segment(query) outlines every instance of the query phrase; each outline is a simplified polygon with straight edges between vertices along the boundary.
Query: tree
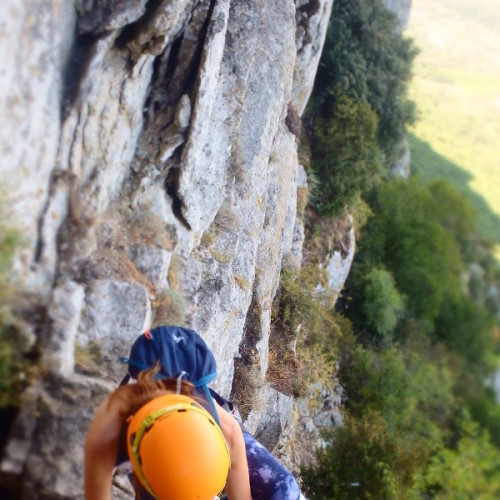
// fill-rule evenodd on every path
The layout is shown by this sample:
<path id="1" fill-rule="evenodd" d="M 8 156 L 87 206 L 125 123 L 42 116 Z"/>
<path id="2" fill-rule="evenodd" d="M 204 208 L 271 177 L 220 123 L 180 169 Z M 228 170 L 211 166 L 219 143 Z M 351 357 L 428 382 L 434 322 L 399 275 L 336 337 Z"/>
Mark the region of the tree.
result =
<path id="1" fill-rule="evenodd" d="M 339 429 L 327 436 L 327 446 L 317 452 L 317 466 L 306 466 L 301 469 L 301 475 L 306 495 L 312 499 L 339 498 L 398 498 L 411 487 L 413 474 L 418 461 L 419 450 L 407 444 L 399 433 L 391 432 L 382 416 L 375 412 L 369 412 L 365 418 L 349 417 Z"/>
<path id="2" fill-rule="evenodd" d="M 397 290 L 393 276 L 387 270 L 380 268 L 373 268 L 366 277 L 365 281 L 363 305 L 363 311 L 365 318 L 365 323 L 367 327 L 373 329 L 379 342 L 388 345 L 392 342 L 392 334 L 405 309 L 405 299 Z"/>
<path id="3" fill-rule="evenodd" d="M 339 94 L 331 105 L 331 111 L 328 118 L 318 118 L 315 123 L 312 143 L 313 189 L 312 201 L 322 216 L 328 217 L 341 214 L 344 210 L 346 204 L 350 204 L 358 195 L 372 187 L 381 170 L 380 155 L 377 149 L 375 136 L 377 124 L 376 116 L 367 104 L 355 102 L 352 98 Z"/>
<path id="4" fill-rule="evenodd" d="M 483 499 L 498 498 L 500 494 L 500 451 L 491 444 L 488 433 L 480 428 L 477 424 L 468 418 L 465 418 L 460 427 L 460 438 L 455 448 L 443 448 L 435 455 L 427 469 L 420 479 L 419 484 L 420 490 L 426 494 L 438 499 L 457 498 L 472 498 Z"/>
<path id="5" fill-rule="evenodd" d="M 494 316 L 482 305 L 476 303 L 464 296 L 458 296 L 445 301 L 436 320 L 434 337 L 444 342 L 451 350 L 459 355 L 465 362 L 468 370 L 473 370 L 482 377 L 489 375 L 496 367 L 497 362 L 494 358 L 495 342 L 493 335 L 493 329 L 495 322 Z"/>
<path id="6" fill-rule="evenodd" d="M 417 52 L 410 40 L 401 36 L 397 29 L 397 19 L 379 0 L 335 0 L 321 60 L 317 75 L 310 108 L 313 116 L 324 116 L 331 111 L 332 103 L 340 95 L 345 95 L 357 103 L 367 103 L 378 117 L 377 132 L 377 141 L 387 163 L 391 163 L 399 154 L 399 146 L 404 136 L 406 123 L 414 122 L 414 105 L 407 97 L 408 84 L 411 76 L 412 62 Z"/>
<path id="7" fill-rule="evenodd" d="M 440 440 L 441 428 L 445 427 L 453 414 L 455 402 L 452 392 L 454 380 L 451 373 L 446 367 L 433 363 L 416 353 L 404 353 L 393 347 L 377 352 L 358 346 L 345 356 L 341 364 L 341 379 L 348 396 L 348 408 L 351 414 L 359 418 L 369 411 L 377 412 L 383 416 L 391 430 L 404 433 L 410 441 L 416 442 L 423 438 L 431 444 Z"/>
<path id="8" fill-rule="evenodd" d="M 447 218 L 441 204 L 446 198 L 435 196 L 429 187 L 412 178 L 409 182 L 395 180 L 382 186 L 368 197 L 368 202 L 374 215 L 366 227 L 358 246 L 358 250 L 347 285 L 353 296 L 353 320 L 360 330 L 364 320 L 359 311 L 363 310 L 365 278 L 373 267 L 384 267 L 393 275 L 397 290 L 407 297 L 407 312 L 418 321 L 421 329 L 428 333 L 433 331 L 436 320 L 444 303 L 463 294 L 460 274 L 464 267 L 459 244 L 453 232 L 442 221 Z"/>

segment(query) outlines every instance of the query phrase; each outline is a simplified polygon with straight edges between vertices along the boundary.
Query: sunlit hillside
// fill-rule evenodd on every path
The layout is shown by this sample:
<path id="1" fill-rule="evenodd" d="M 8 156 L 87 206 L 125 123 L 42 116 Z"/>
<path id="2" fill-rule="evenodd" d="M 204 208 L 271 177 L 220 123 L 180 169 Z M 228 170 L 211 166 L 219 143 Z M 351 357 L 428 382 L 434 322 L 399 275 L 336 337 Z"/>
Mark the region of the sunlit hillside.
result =
<path id="1" fill-rule="evenodd" d="M 409 28 L 407 34 L 413 38 L 421 51 L 416 61 L 411 92 L 419 110 L 417 124 L 411 130 L 410 139 L 413 172 L 427 179 L 447 177 L 472 198 L 479 211 L 479 231 L 484 236 L 500 245 L 500 0 L 415 0 L 413 4 Z"/>

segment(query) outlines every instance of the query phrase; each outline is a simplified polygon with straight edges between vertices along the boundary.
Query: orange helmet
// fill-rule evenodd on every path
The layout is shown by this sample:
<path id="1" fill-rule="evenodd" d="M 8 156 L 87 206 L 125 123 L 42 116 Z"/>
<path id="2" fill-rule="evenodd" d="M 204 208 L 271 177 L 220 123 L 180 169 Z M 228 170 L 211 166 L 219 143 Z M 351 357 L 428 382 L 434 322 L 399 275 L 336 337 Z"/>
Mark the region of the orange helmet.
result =
<path id="1" fill-rule="evenodd" d="M 228 448 L 221 429 L 209 413 L 192 398 L 178 394 L 168 394 L 154 399 L 143 406 L 130 419 L 127 432 L 127 444 L 129 456 L 135 473 L 144 488 L 157 499 L 164 500 L 211 500 L 224 488 L 231 463 Z"/>

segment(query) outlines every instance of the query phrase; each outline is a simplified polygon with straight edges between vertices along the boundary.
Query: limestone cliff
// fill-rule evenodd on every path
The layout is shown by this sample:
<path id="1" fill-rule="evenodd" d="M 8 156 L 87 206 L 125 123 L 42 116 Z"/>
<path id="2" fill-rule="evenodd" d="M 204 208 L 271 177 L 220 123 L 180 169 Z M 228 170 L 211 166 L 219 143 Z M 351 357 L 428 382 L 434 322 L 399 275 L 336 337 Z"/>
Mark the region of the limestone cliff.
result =
<path id="1" fill-rule="evenodd" d="M 97 404 L 125 373 L 118 359 L 146 326 L 181 321 L 198 331 L 214 351 L 220 374 L 215 388 L 229 397 L 241 344 L 250 348 L 259 403 L 250 413 L 248 424 L 254 432 L 272 427 L 277 437 L 292 417 L 293 401 L 270 389 L 266 384 L 271 308 L 283 262 L 300 266 L 303 230 L 297 217 L 297 187 L 307 181 L 297 158 L 296 125 L 310 94 L 333 0 L 48 0 L 6 0 L 1 21 L 0 70 L 1 119 L 0 137 L 2 186 L 16 225 L 22 229 L 25 245 L 16 258 L 15 277 L 21 296 L 17 310 L 27 321 L 26 335 L 32 335 L 38 346 L 41 367 L 38 381 L 25 393 L 23 410 L 16 421 L 1 464 L 2 473 L 22 478 L 28 498 L 81 498 L 83 439 Z"/>
<path id="2" fill-rule="evenodd" d="M 403 31 L 407 28 L 409 21 L 411 10 L 411 6 L 412 0 L 383 0 L 385 7 L 390 11 L 394 13 L 397 17 L 401 31 Z"/>

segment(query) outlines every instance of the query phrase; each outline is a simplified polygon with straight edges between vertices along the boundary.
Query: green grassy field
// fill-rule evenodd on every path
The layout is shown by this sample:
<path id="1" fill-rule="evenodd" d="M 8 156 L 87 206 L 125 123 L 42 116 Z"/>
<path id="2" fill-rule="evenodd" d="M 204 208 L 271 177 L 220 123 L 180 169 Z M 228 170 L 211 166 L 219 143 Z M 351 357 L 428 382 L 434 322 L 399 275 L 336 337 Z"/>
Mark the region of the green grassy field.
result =
<path id="1" fill-rule="evenodd" d="M 412 171 L 426 180 L 447 177 L 463 192 L 469 196 L 479 211 L 478 228 L 482 236 L 500 245 L 500 51 L 500 2 L 496 0 L 419 0 L 413 2 L 409 28 L 406 34 L 414 39 L 421 52 L 416 59 L 411 95 L 418 105 L 418 121 L 411 131 L 409 139 L 412 156 Z"/>

